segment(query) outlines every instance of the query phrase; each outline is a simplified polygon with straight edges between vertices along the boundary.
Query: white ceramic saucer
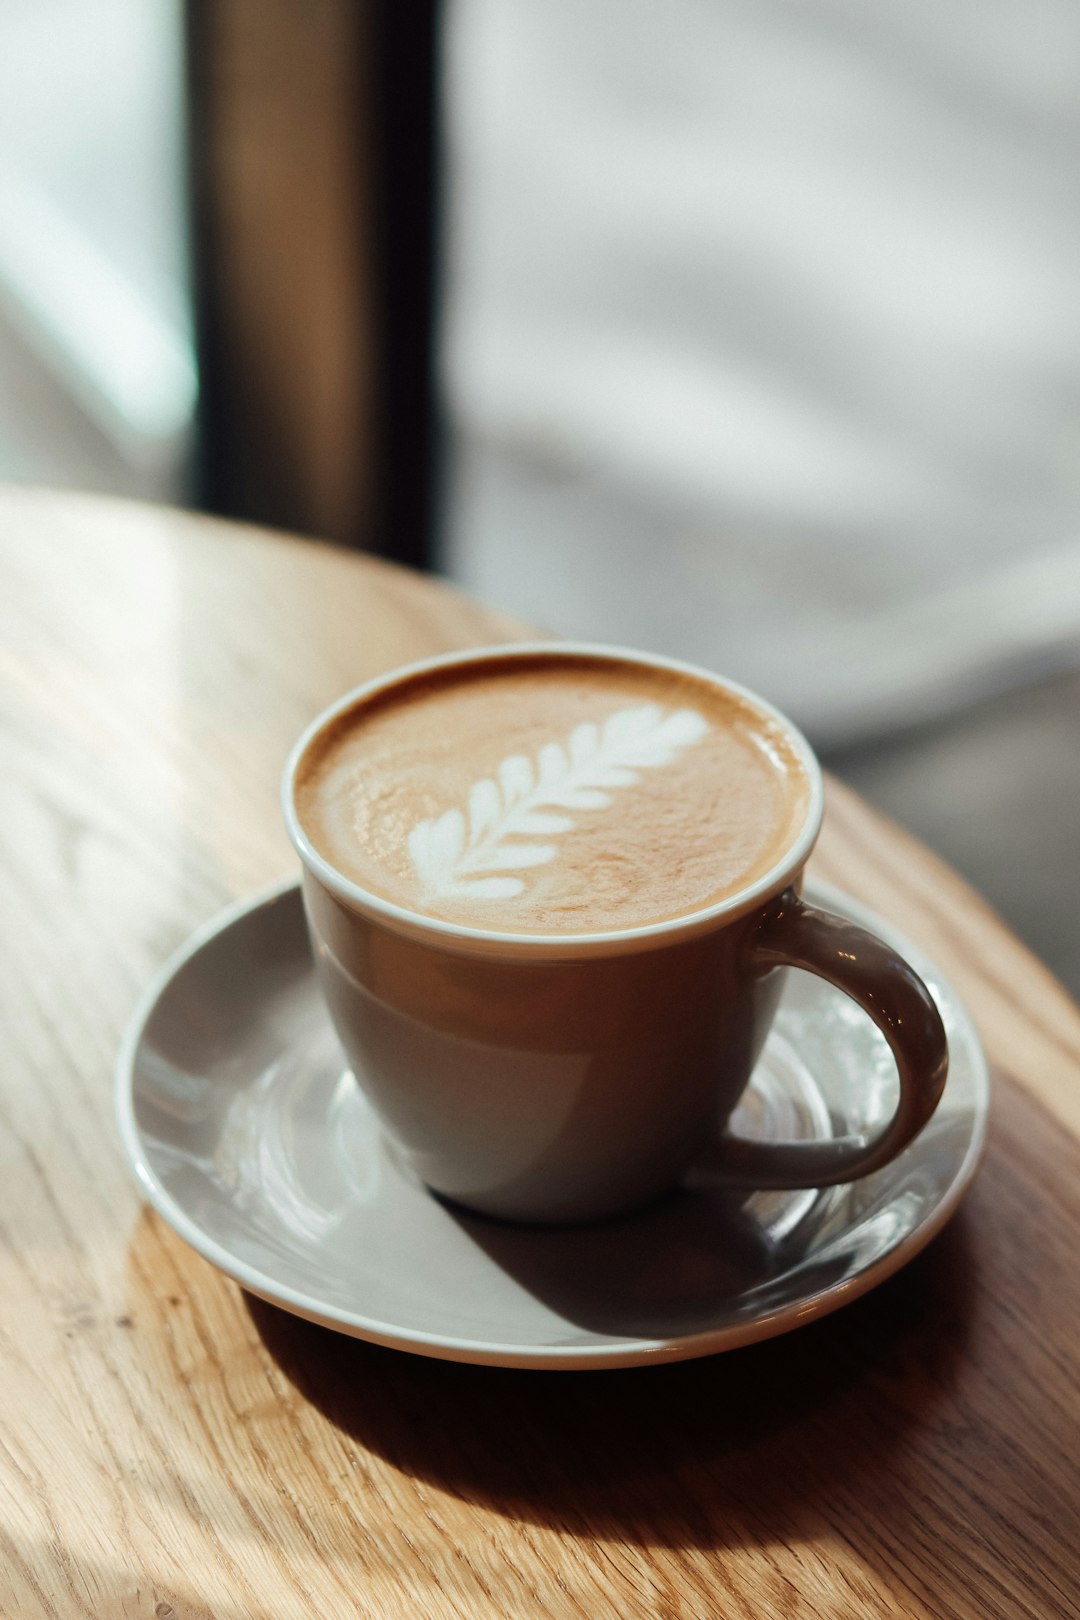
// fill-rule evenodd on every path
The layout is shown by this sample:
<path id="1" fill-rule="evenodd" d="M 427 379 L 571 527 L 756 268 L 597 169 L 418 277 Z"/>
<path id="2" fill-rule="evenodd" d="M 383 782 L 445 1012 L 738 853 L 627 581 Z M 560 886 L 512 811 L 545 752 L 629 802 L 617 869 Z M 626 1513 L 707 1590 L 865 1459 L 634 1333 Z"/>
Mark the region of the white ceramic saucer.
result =
<path id="1" fill-rule="evenodd" d="M 885 923 L 839 893 L 812 888 L 809 897 L 875 930 L 907 956 L 933 989 L 948 1030 L 952 1062 L 943 1101 L 920 1137 L 893 1164 L 849 1187 L 804 1193 L 735 1193 L 699 1177 L 649 1209 L 606 1224 L 558 1229 L 519 1227 L 468 1215 L 432 1197 L 386 1145 L 344 1061 L 318 996 L 298 887 L 290 883 L 229 909 L 198 932 L 150 986 L 128 1029 L 118 1063 L 118 1110 L 124 1144 L 146 1196 L 183 1239 L 245 1288 L 288 1310 L 354 1336 L 425 1355 L 494 1365 L 575 1369 L 632 1365 L 704 1355 L 784 1332 L 851 1301 L 896 1271 L 924 1247 L 952 1214 L 978 1166 L 990 1098 L 985 1061 L 969 1018 L 937 971 Z M 771 1036 L 735 1122 L 744 1134 L 796 1136 L 871 1127 L 891 1110 L 895 1071 L 883 1039 L 851 1002 L 809 974 L 792 972 Z"/>

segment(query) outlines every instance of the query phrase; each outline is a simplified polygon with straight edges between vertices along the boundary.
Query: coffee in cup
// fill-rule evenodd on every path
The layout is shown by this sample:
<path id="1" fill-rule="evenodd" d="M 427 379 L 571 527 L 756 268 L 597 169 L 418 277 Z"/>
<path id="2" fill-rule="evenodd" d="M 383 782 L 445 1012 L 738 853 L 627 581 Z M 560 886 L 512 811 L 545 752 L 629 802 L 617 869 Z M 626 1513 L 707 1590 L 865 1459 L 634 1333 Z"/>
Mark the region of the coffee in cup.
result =
<path id="1" fill-rule="evenodd" d="M 596 932 L 644 926 L 690 914 L 723 900 L 767 872 L 787 850 L 806 816 L 810 783 L 786 729 L 743 696 L 675 670 L 583 655 L 554 660 L 547 654 L 461 662 L 376 692 L 343 711 L 305 752 L 295 786 L 297 815 L 312 844 L 337 871 L 391 902 L 448 921 L 532 933 Z"/>

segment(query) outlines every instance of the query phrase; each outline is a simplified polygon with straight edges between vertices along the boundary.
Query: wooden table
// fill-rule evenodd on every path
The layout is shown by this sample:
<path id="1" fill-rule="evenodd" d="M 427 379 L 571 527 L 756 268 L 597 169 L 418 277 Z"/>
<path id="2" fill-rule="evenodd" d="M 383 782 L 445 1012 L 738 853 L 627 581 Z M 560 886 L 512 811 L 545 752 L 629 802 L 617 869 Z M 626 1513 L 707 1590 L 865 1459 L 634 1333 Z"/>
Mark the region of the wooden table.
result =
<path id="1" fill-rule="evenodd" d="M 0 498 L 3 732 L 3 1062 L 0 1095 L 0 1615 L 203 1620 L 484 1617 L 998 1617 L 1079 1615 L 1080 1015 L 1048 974 L 947 869 L 835 784 L 816 869 L 889 916 L 939 961 L 973 1011 L 992 1059 L 997 1093 L 988 1159 L 958 1218 L 910 1268 L 861 1301 L 788 1337 L 704 1361 L 633 1371 L 574 1374 L 498 1371 L 423 1360 L 339 1337 L 245 1297 L 140 1204 L 113 1126 L 112 1069 L 120 1033 L 141 986 L 188 931 L 226 901 L 292 869 L 275 799 L 280 761 L 301 724 L 337 692 L 415 654 L 519 634 L 522 627 L 437 583 L 308 543 L 159 510 L 90 499 L 10 492 Z"/>

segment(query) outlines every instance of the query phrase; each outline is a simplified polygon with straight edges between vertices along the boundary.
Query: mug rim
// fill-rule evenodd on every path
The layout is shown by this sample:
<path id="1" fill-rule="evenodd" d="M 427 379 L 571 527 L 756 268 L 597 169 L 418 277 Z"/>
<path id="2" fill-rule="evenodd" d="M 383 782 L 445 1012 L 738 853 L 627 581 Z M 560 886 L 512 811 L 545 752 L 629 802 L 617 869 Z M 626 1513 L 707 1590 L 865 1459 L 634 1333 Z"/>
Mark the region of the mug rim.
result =
<path id="1" fill-rule="evenodd" d="M 307 871 L 349 909 L 365 912 L 413 937 L 421 936 L 448 945 L 551 954 L 560 951 L 600 953 L 670 942 L 696 935 L 735 920 L 789 885 L 805 864 L 819 835 L 824 813 L 824 783 L 820 764 L 802 731 L 775 706 L 741 683 L 689 662 L 620 645 L 582 641 L 532 640 L 455 650 L 397 666 L 350 690 L 318 713 L 301 734 L 288 754 L 281 781 L 281 804 L 288 836 Z M 779 860 L 756 880 L 717 902 L 676 917 L 626 928 L 556 933 L 478 927 L 431 916 L 385 898 L 344 875 L 316 849 L 301 824 L 295 808 L 296 770 L 313 742 L 327 726 L 358 703 L 422 675 L 463 664 L 539 656 L 565 656 L 635 664 L 688 676 L 738 697 L 782 728 L 806 775 L 809 791 L 806 813 L 798 832 Z"/>

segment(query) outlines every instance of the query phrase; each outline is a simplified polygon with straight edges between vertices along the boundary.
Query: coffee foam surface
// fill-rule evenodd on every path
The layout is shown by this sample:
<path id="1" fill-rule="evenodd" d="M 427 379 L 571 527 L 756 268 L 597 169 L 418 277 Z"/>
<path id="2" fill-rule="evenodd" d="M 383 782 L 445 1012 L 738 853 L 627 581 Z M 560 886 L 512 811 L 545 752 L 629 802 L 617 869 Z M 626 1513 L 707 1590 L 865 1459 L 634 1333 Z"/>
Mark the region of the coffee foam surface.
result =
<path id="1" fill-rule="evenodd" d="M 750 703 L 691 676 L 619 661 L 539 656 L 465 665 L 412 678 L 361 703 L 329 723 L 308 748 L 297 775 L 296 810 L 317 851 L 346 878 L 405 908 L 477 928 L 559 934 L 618 930 L 667 920 L 710 906 L 749 885 L 777 862 L 802 828 L 809 796 L 807 778 L 784 730 Z"/>

